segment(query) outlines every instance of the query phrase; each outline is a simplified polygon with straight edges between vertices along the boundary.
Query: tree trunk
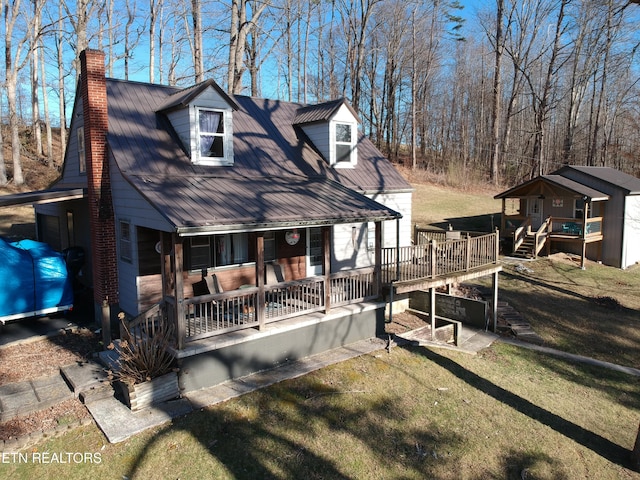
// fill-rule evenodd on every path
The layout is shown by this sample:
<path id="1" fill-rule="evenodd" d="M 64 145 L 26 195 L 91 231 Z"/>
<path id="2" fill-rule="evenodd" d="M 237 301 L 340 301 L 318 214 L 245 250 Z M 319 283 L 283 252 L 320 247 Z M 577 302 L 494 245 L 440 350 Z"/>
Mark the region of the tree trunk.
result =
<path id="1" fill-rule="evenodd" d="M 496 31 L 495 56 L 493 91 L 493 98 L 491 118 L 492 126 L 492 144 L 490 177 L 494 185 L 499 184 L 500 144 L 500 124 L 499 120 L 500 116 L 502 95 L 502 89 L 501 68 L 503 49 L 503 28 L 502 24 L 503 20 L 504 4 L 504 0 L 497 0 Z"/>

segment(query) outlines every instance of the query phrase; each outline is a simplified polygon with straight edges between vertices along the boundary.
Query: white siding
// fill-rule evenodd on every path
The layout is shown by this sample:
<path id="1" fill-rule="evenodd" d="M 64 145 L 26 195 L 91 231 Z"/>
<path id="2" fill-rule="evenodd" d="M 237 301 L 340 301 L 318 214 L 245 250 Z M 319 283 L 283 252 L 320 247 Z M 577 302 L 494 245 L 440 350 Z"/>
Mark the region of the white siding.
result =
<path id="1" fill-rule="evenodd" d="M 626 197 L 625 219 L 624 224 L 623 248 L 622 263 L 621 268 L 627 268 L 639 262 L 640 262 L 640 195 Z"/>
<path id="2" fill-rule="evenodd" d="M 184 147 L 190 156 L 192 147 L 191 142 L 192 130 L 188 108 L 184 108 L 176 111 L 170 112 L 167 116 L 170 122 L 177 134 Z"/>
<path id="3" fill-rule="evenodd" d="M 130 220 L 132 225 L 142 226 L 156 230 L 169 231 L 173 231 L 173 228 L 162 215 L 145 200 L 140 193 L 131 186 L 128 182 L 123 179 L 118 170 L 112 162 L 110 167 L 111 171 L 111 181 L 114 210 L 116 219 L 125 217 Z"/>
<path id="4" fill-rule="evenodd" d="M 117 239 L 116 240 L 118 259 L 119 304 L 121 309 L 130 315 L 138 315 L 138 277 L 139 273 L 138 268 L 137 231 L 136 227 L 140 226 L 163 231 L 172 231 L 173 229 L 160 213 L 154 208 L 127 182 L 123 178 L 113 163 L 110 168 L 112 173 L 111 179 Z M 120 221 L 130 222 L 131 230 L 132 255 L 131 262 L 120 260 Z"/>
<path id="5" fill-rule="evenodd" d="M 129 315 L 138 315 L 138 290 L 137 285 L 138 269 L 137 230 L 132 222 L 131 224 L 131 245 L 132 243 L 131 261 L 122 261 L 120 253 L 120 221 L 123 220 L 127 221 L 129 219 L 125 217 L 120 218 L 116 217 L 116 235 L 117 255 L 119 295 L 119 307 Z"/>
<path id="6" fill-rule="evenodd" d="M 346 224 L 333 226 L 333 250 L 331 272 L 374 266 L 374 250 L 369 247 L 369 240 L 374 234 L 369 235 L 369 226 L 365 224 Z M 412 231 L 411 216 L 411 192 L 404 192 L 400 193 L 385 193 L 368 196 L 403 215 L 400 221 L 400 246 L 407 246 L 411 244 Z M 383 247 L 396 247 L 396 231 L 397 221 L 382 221 Z"/>
<path id="7" fill-rule="evenodd" d="M 395 193 L 381 193 L 368 196 L 374 200 L 404 215 L 400 221 L 400 246 L 411 246 L 413 232 L 412 225 L 412 191 L 407 192 Z M 383 247 L 396 247 L 396 221 L 383 222 Z"/>

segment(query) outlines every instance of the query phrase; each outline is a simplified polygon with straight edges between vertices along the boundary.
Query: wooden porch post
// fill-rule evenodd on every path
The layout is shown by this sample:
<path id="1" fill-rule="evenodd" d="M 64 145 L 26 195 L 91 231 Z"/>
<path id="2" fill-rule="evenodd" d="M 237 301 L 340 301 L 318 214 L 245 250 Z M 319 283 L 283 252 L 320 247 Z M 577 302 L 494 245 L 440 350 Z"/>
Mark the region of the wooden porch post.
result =
<path id="1" fill-rule="evenodd" d="M 258 232 L 256 236 L 256 284 L 258 288 L 257 301 L 257 305 L 255 305 L 255 312 L 257 316 L 259 330 L 263 330 L 265 326 L 265 276 L 264 253 L 264 232 Z"/>
<path id="2" fill-rule="evenodd" d="M 183 269 L 183 245 L 175 233 L 172 236 L 172 256 L 174 276 L 175 312 L 177 323 L 177 345 L 179 350 L 183 349 L 186 337 L 186 320 L 184 308 L 184 292 Z"/>
<path id="3" fill-rule="evenodd" d="M 381 290 L 381 286 L 382 282 L 381 275 L 382 251 L 382 222 L 378 220 L 375 224 L 375 229 L 374 252 L 375 257 L 374 262 L 374 286 L 376 294 L 380 296 Z"/>
<path id="4" fill-rule="evenodd" d="M 505 231 L 506 221 L 505 217 L 506 207 L 506 198 L 502 198 L 502 207 L 501 220 L 501 224 L 500 231 Z"/>
<path id="5" fill-rule="evenodd" d="M 330 280 L 331 268 L 331 226 L 324 226 L 322 229 L 323 255 L 323 272 L 325 287 L 324 298 L 325 304 L 325 313 L 329 313 L 331 306 L 331 284 Z"/>

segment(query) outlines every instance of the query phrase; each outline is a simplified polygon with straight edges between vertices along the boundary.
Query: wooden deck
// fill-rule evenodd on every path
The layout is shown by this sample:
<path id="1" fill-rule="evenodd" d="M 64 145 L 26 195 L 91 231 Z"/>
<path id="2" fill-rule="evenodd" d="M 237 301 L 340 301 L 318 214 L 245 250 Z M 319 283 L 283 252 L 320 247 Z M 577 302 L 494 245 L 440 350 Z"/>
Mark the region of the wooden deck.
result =
<path id="1" fill-rule="evenodd" d="M 499 233 L 494 233 L 475 236 L 468 235 L 462 239 L 440 241 L 432 240 L 425 244 L 414 245 L 398 249 L 392 248 L 383 248 L 381 277 L 384 285 L 393 286 L 396 293 L 407 293 L 412 291 L 432 288 L 465 281 L 499 272 L 503 269 L 499 263 Z"/>
<path id="2" fill-rule="evenodd" d="M 498 232 L 494 233 L 440 242 L 432 239 L 429 243 L 407 247 L 382 249 L 380 266 L 335 273 L 328 276 L 321 276 L 257 287 L 249 287 L 222 293 L 202 295 L 182 300 L 182 308 L 177 310 L 174 297 L 168 297 L 160 304 L 141 315 L 129 324 L 129 330 L 142 334 L 151 334 L 158 324 L 165 322 L 176 326 L 178 350 L 191 342 L 244 329 L 255 328 L 261 329 L 268 323 L 304 316 L 316 312 L 328 312 L 332 308 L 380 298 L 382 288 L 391 286 L 395 292 L 401 293 L 436 287 L 496 273 L 502 269 L 498 259 Z M 179 317 L 175 318 L 177 311 L 183 312 Z"/>

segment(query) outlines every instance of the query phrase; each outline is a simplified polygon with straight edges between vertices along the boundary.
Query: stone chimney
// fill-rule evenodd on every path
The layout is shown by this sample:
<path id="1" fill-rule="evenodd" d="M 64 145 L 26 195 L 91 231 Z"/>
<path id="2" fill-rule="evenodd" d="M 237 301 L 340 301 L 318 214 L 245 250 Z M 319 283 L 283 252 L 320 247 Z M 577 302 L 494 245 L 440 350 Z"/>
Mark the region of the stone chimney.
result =
<path id="1" fill-rule="evenodd" d="M 117 239 L 113 210 L 107 145 L 108 115 L 105 69 L 105 54 L 101 51 L 88 49 L 80 53 L 81 66 L 80 91 L 82 99 L 90 224 L 91 232 L 94 298 L 96 311 L 96 319 L 101 319 L 105 347 L 111 340 L 111 319 L 119 312 L 113 307 L 119 303 L 116 243 Z"/>

